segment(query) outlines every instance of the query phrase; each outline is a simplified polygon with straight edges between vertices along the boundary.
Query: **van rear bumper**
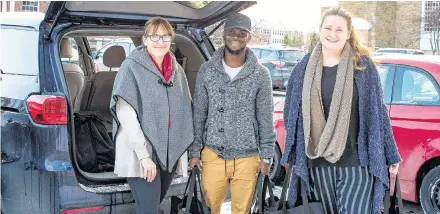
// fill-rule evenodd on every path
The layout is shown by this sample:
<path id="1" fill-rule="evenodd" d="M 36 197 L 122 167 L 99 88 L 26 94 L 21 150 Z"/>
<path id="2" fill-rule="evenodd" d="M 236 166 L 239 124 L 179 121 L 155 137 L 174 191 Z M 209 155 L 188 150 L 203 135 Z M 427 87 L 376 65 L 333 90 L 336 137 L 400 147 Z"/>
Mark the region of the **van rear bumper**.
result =
<path id="1" fill-rule="evenodd" d="M 60 202 L 61 214 L 65 211 L 68 210 L 92 207 L 104 206 L 102 209 L 89 212 L 94 214 L 103 213 L 107 214 L 112 213 L 135 213 L 134 200 L 129 188 L 128 184 L 123 184 L 118 187 L 112 186 L 107 187 L 106 191 L 117 190 L 118 192 L 109 193 L 111 192 L 104 193 L 103 191 L 105 187 L 103 186 L 98 189 L 91 187 L 85 187 L 94 190 L 98 190 L 101 192 L 89 192 L 84 189 L 84 186 L 65 186 L 60 189 Z M 166 204 L 171 196 L 181 196 L 184 194 L 186 185 L 187 178 L 181 177 L 179 178 L 175 178 L 167 192 L 166 196 L 163 203 L 164 209 L 169 209 Z M 80 212 L 84 214 L 88 212 Z M 123 190 L 119 187 L 125 188 Z"/>

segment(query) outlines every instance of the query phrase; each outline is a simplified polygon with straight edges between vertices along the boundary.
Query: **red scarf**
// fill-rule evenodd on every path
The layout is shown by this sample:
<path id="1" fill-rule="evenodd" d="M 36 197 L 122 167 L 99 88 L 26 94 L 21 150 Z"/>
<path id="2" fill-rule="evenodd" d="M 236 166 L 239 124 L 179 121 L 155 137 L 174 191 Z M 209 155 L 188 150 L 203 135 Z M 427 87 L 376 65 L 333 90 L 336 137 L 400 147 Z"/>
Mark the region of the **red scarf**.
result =
<path id="1" fill-rule="evenodd" d="M 158 65 L 156 61 L 155 61 L 151 55 L 149 55 L 151 59 L 155 65 L 156 67 L 160 72 L 163 76 L 166 81 L 168 81 L 170 78 L 172 74 L 172 62 L 170 53 L 168 52 L 164 57 L 164 59 L 162 65 L 162 70 Z"/>
<path id="2" fill-rule="evenodd" d="M 163 76 L 166 81 L 168 82 L 172 74 L 172 62 L 170 53 L 168 52 L 164 57 L 164 59 L 162 65 L 162 69 L 159 67 L 157 63 L 154 59 L 149 53 L 149 55 L 156 67 L 160 72 Z M 172 126 L 171 125 L 170 113 L 169 111 L 168 123 L 168 127 Z"/>

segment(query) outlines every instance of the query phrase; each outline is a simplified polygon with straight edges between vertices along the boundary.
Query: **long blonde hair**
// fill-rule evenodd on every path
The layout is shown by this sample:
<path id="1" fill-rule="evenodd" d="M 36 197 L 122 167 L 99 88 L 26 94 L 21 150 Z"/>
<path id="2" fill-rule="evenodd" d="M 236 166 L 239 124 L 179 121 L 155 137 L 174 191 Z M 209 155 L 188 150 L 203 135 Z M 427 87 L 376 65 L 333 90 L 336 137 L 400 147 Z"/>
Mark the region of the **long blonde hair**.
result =
<path id="1" fill-rule="evenodd" d="M 363 45 L 360 42 L 352 22 L 352 15 L 347 11 L 340 7 L 338 7 L 327 10 L 322 18 L 320 27 L 322 27 L 322 25 L 325 19 L 329 16 L 339 16 L 345 19 L 347 22 L 348 31 L 350 32 L 350 37 L 348 40 L 349 43 L 352 47 L 354 51 L 353 64 L 356 68 L 354 69 L 363 70 L 366 68 L 362 66 L 359 63 L 361 56 L 371 56 L 371 54 L 369 50 Z"/>

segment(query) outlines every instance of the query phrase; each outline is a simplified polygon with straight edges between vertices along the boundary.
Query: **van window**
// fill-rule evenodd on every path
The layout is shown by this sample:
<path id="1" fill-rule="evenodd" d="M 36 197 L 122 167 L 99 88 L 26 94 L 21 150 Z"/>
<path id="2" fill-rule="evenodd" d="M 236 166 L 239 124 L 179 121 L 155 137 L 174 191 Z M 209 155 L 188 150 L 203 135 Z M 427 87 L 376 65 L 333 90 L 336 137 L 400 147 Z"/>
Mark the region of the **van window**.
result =
<path id="1" fill-rule="evenodd" d="M 103 57 L 106 50 L 111 47 L 116 45 L 121 46 L 124 48 L 126 56 L 128 56 L 131 52 L 131 51 L 135 50 L 132 40 L 128 37 L 88 37 L 88 42 L 91 49 L 94 50 L 92 55 L 95 66 L 95 68 L 99 72 L 106 71 L 110 71 L 109 67 L 105 66 L 103 62 Z M 111 70 L 114 71 L 118 71 L 118 68 L 112 68 Z"/>
<path id="2" fill-rule="evenodd" d="M 1 96 L 4 97 L 22 100 L 30 93 L 40 91 L 38 53 L 38 43 L 39 33 L 34 27 L 14 26 L 10 26 L 0 25 L 0 45 L 1 49 L 0 58 L 0 67 L 1 71 L 0 76 L 1 77 L 0 86 Z"/>
<path id="3" fill-rule="evenodd" d="M 72 52 L 72 58 L 61 58 L 61 62 L 64 64 L 72 63 L 80 65 L 79 64 L 79 54 L 78 47 L 74 38 L 69 38 L 70 44 L 71 44 Z"/>
<path id="4" fill-rule="evenodd" d="M 125 51 L 127 57 L 129 55 L 130 51 L 130 44 L 131 44 L 133 43 L 125 42 L 119 42 L 118 45 L 123 47 Z"/>
<path id="5" fill-rule="evenodd" d="M 38 38 L 39 34 L 37 30 L 31 27 L 11 26 L 6 26 L 0 25 L 0 48 L 1 46 L 0 68 L 4 74 L 10 74 L 35 75 L 38 75 L 39 71 L 38 58 Z"/>

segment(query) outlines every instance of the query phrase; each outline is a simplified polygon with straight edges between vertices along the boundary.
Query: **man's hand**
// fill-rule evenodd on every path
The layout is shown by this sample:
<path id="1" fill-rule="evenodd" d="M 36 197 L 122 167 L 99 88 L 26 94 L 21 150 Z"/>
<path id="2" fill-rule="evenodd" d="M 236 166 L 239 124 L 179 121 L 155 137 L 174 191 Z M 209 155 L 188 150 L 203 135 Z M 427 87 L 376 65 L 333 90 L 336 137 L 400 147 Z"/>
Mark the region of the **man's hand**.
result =
<path id="1" fill-rule="evenodd" d="M 200 169 L 201 169 L 200 158 L 198 157 L 193 157 L 195 158 L 191 158 L 190 161 L 190 167 L 193 168 L 196 166 Z"/>
<path id="2" fill-rule="evenodd" d="M 391 165 L 389 167 L 389 172 L 392 174 L 397 175 L 399 167 L 399 163 Z"/>
<path id="3" fill-rule="evenodd" d="M 257 169 L 256 176 L 258 176 L 260 172 L 263 175 L 267 175 L 269 173 L 270 167 L 269 163 L 266 163 L 262 160 L 261 160 L 259 165 Z"/>
<path id="4" fill-rule="evenodd" d="M 146 178 L 148 182 L 152 182 L 155 179 L 156 175 L 156 165 L 152 160 L 151 158 L 145 158 L 141 160 L 141 163 L 144 170 L 144 174 L 143 177 L 145 180 Z"/>

